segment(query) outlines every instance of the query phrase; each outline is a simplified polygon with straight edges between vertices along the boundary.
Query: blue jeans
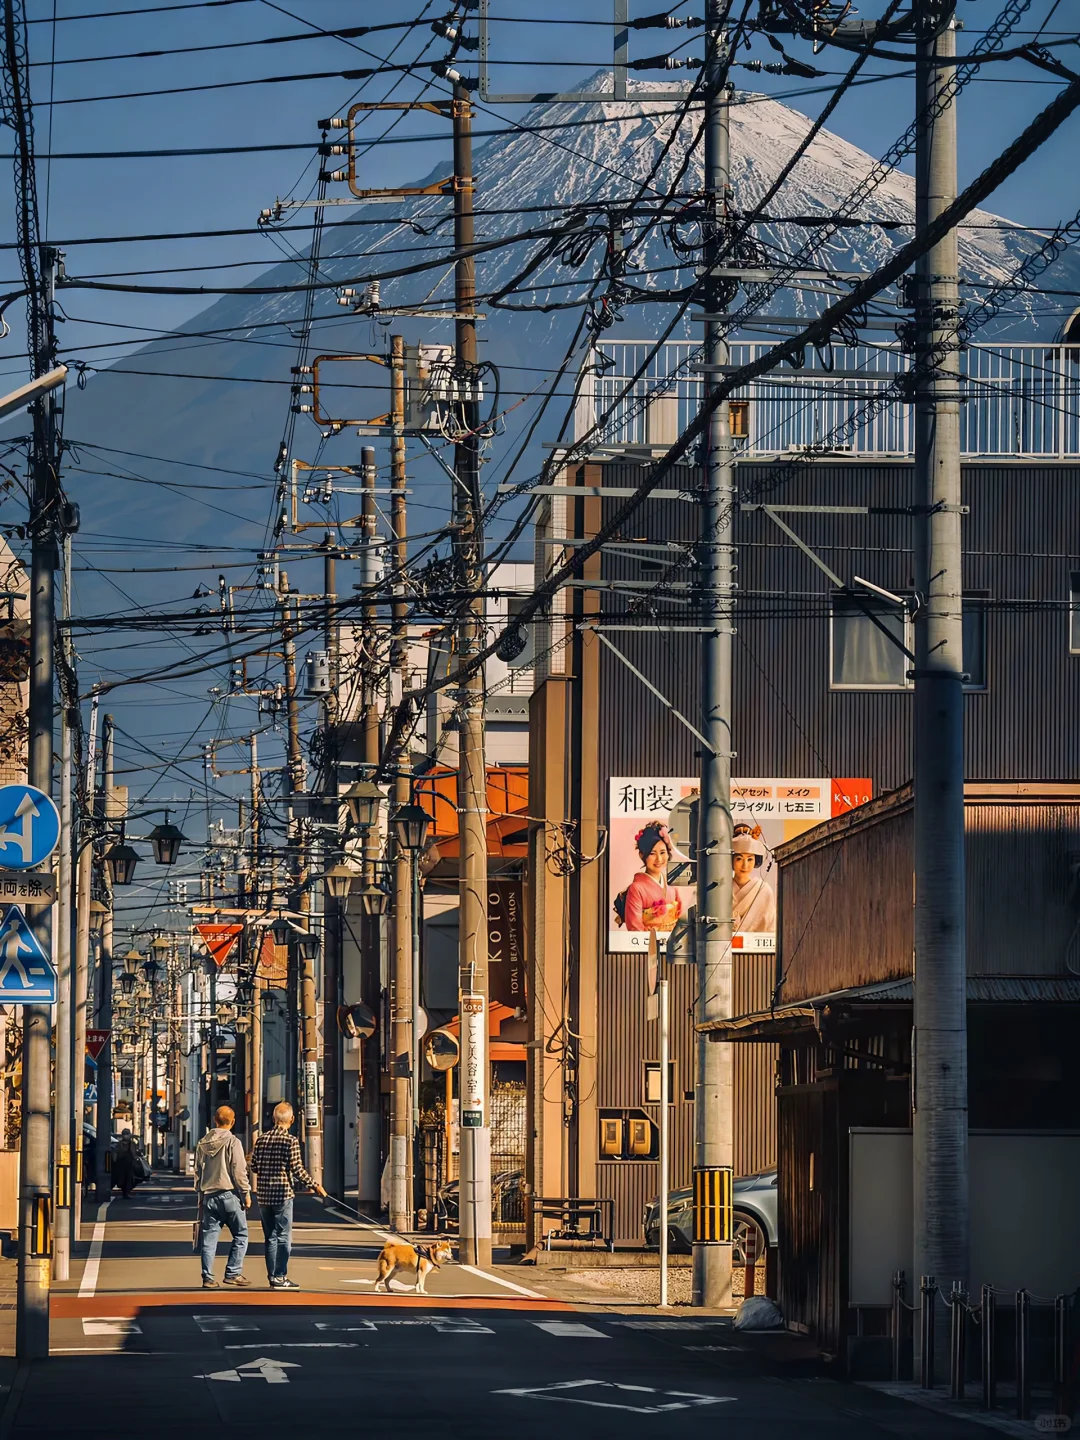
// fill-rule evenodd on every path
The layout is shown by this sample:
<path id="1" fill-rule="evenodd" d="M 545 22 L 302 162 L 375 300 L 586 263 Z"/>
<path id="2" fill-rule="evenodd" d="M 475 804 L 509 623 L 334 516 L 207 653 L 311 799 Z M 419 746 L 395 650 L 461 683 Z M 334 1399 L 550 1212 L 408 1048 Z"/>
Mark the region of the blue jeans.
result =
<path id="1" fill-rule="evenodd" d="M 265 1242 L 265 1260 L 268 1278 L 272 1280 L 286 1277 L 291 1247 L 293 1200 L 289 1199 L 279 1204 L 260 1204 L 262 1226 Z"/>
<path id="2" fill-rule="evenodd" d="M 242 1202 L 234 1191 L 222 1191 L 202 1195 L 201 1201 L 201 1251 L 203 1280 L 212 1278 L 219 1236 L 223 1226 L 229 1230 L 232 1240 L 226 1263 L 225 1278 L 233 1279 L 241 1274 L 242 1264 L 248 1245 L 248 1233 L 247 1220 Z"/>

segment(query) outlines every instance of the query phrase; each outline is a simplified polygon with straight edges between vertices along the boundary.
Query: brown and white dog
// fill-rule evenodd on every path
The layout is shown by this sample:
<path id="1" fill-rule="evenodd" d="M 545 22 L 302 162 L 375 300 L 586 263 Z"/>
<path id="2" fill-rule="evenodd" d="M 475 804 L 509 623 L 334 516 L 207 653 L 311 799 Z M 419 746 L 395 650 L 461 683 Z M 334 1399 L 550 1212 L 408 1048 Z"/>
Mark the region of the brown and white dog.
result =
<path id="1" fill-rule="evenodd" d="M 439 1270 L 443 1264 L 453 1259 L 453 1253 L 448 1240 L 440 1239 L 429 1245 L 415 1245 L 400 1241 L 387 1241 L 378 1258 L 377 1267 L 378 1271 L 375 1287 L 376 1292 L 381 1284 L 385 1292 L 389 1292 L 389 1281 L 401 1270 L 416 1270 L 415 1293 L 426 1294 L 425 1284 L 427 1276 L 434 1270 Z"/>

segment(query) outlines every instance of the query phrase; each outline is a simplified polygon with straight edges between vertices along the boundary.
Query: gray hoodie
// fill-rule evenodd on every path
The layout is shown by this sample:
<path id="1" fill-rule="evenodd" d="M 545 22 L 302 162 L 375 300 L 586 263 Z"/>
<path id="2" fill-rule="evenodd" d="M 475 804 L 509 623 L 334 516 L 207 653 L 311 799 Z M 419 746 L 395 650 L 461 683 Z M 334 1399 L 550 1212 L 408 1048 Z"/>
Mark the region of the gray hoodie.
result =
<path id="1" fill-rule="evenodd" d="M 197 1146 L 195 1161 L 196 1188 L 203 1194 L 228 1191 L 239 1192 L 244 1199 L 250 1194 L 251 1186 L 241 1141 L 228 1129 L 214 1128 L 203 1137 Z"/>

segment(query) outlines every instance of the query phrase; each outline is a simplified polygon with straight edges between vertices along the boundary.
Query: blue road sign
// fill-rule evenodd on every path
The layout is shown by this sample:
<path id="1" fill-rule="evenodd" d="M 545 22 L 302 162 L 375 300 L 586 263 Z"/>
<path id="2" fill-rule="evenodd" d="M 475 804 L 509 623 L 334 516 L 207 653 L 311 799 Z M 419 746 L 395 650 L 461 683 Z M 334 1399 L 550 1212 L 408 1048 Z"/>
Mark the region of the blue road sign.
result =
<path id="1" fill-rule="evenodd" d="M 0 1003 L 14 1005 L 29 1003 L 54 1004 L 57 997 L 57 976 L 50 960 L 43 950 L 20 907 L 12 905 L 0 906 Z"/>
<path id="2" fill-rule="evenodd" d="M 89 1105 L 96 1105 L 98 1098 L 98 1088 L 96 1084 L 87 1083 L 84 1087 L 84 1104 Z"/>
<path id="3" fill-rule="evenodd" d="M 0 787 L 0 868 L 23 870 L 31 869 L 40 864 L 52 853 L 58 842 L 60 831 L 60 817 L 56 805 L 43 791 L 28 785 L 10 785 Z"/>

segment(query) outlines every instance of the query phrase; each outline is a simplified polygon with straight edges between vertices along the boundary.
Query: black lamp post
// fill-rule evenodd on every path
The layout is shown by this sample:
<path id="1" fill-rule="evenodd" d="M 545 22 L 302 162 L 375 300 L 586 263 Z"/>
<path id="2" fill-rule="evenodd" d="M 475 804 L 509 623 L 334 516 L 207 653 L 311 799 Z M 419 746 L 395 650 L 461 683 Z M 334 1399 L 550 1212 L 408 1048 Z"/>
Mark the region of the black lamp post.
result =
<path id="1" fill-rule="evenodd" d="M 417 804 L 411 802 L 395 810 L 390 818 L 397 842 L 401 848 L 415 855 L 424 849 L 431 818 L 425 809 Z"/>
<path id="2" fill-rule="evenodd" d="M 141 969 L 144 977 L 153 990 L 159 979 L 163 968 L 160 962 L 151 955 L 142 964 Z"/>
<path id="3" fill-rule="evenodd" d="M 383 792 L 373 782 L 360 780 L 353 783 L 340 797 L 346 804 L 350 818 L 354 826 L 362 830 L 369 830 L 377 823 L 379 808 L 384 798 Z"/>
<path id="4" fill-rule="evenodd" d="M 176 862 L 181 844 L 186 838 L 179 829 L 169 821 L 169 812 L 165 811 L 165 822 L 154 827 L 148 838 L 152 846 L 156 862 L 161 865 L 170 866 Z"/>
<path id="5" fill-rule="evenodd" d="M 111 886 L 116 887 L 129 886 L 133 881 L 135 869 L 139 859 L 138 853 L 124 838 L 122 832 L 120 841 L 112 846 L 104 855 L 104 860 Z"/>

